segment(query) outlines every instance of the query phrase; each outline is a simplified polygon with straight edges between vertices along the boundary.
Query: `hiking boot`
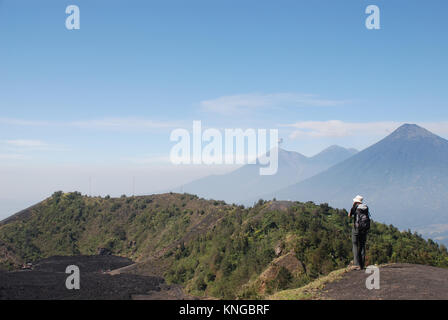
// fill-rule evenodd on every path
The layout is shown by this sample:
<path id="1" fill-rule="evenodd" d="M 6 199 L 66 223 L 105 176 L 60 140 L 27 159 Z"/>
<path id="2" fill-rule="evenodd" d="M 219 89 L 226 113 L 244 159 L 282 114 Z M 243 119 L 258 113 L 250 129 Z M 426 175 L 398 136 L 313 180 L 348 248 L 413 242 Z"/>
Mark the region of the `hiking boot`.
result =
<path id="1" fill-rule="evenodd" d="M 349 265 L 347 269 L 350 271 L 360 270 L 360 267 L 358 266 L 353 265 Z"/>

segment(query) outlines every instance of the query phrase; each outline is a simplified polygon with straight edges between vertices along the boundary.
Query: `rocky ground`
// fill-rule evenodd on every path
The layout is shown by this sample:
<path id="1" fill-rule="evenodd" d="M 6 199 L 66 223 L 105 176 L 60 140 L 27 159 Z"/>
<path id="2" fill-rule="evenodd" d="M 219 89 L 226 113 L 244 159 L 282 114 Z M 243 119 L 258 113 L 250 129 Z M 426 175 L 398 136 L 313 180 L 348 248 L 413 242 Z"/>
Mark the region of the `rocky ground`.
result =
<path id="1" fill-rule="evenodd" d="M 162 277 L 156 276 L 115 272 L 133 264 L 130 259 L 109 255 L 102 256 L 77 256 L 69 257 L 57 256 L 42 260 L 35 263 L 32 270 L 23 270 L 10 272 L 0 271 L 0 300 L 20 300 L 24 299 L 39 300 L 57 300 L 61 299 L 72 300 L 80 299 L 89 300 L 129 299 L 140 300 L 183 300 L 196 298 L 184 294 L 181 286 L 175 285 L 167 285 Z M 366 289 L 366 280 L 369 275 L 363 271 L 349 271 L 325 283 L 324 287 L 314 291 L 311 295 L 300 295 L 293 290 L 287 295 L 280 295 L 275 299 L 303 299 L 360 300 L 383 300 L 448 299 L 448 269 L 437 268 L 423 265 L 403 264 L 393 264 L 380 267 L 380 289 Z M 81 274 L 79 290 L 68 290 L 65 285 L 66 280 L 69 275 L 64 272 L 68 265 L 78 265 Z"/>
<path id="2" fill-rule="evenodd" d="M 98 300 L 119 299 L 184 299 L 189 297 L 185 296 L 180 287 L 167 285 L 162 277 L 156 276 L 145 276 L 133 274 L 122 274 L 110 275 L 109 271 L 133 264 L 130 259 L 107 255 L 105 256 L 92 256 L 54 257 L 42 260 L 34 264 L 32 270 L 23 270 L 11 272 L 0 272 L 0 299 L 20 299 L 42 299 L 46 300 L 61 299 L 94 299 Z M 66 280 L 69 275 L 64 272 L 68 265 L 77 265 L 80 270 L 80 290 L 68 290 L 65 285 Z"/>
<path id="3" fill-rule="evenodd" d="M 339 300 L 444 300 L 448 299 L 448 269 L 437 268 L 429 266 L 409 264 L 392 264 L 378 268 L 380 271 L 380 289 L 367 289 L 365 283 L 368 276 L 364 271 L 351 271 L 347 273 L 339 280 L 327 284 L 322 291 L 321 298 Z"/>

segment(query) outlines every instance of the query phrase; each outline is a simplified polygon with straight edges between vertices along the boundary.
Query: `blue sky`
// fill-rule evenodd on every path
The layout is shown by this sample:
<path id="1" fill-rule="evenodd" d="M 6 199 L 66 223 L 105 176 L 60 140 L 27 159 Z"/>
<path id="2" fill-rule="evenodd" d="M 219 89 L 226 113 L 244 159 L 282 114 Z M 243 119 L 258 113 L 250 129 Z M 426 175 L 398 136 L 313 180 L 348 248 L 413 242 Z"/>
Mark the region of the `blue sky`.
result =
<path id="1" fill-rule="evenodd" d="M 173 143 L 168 140 L 171 129 L 181 127 L 190 129 L 193 120 L 201 120 L 204 126 L 220 128 L 279 128 L 285 148 L 311 155 L 332 144 L 361 149 L 383 137 L 403 122 L 419 123 L 441 136 L 448 137 L 447 79 L 448 69 L 447 15 L 448 4 L 445 0 L 345 1 L 254 1 L 244 0 L 120 1 L 70 0 L 36 1 L 0 0 L 0 171 L 5 175 L 0 182 L 1 199 L 12 204 L 0 210 L 0 218 L 25 205 L 19 199 L 25 185 L 29 185 L 27 205 L 59 187 L 66 190 L 77 189 L 87 193 L 87 176 L 97 176 L 96 193 L 129 193 L 129 175 L 146 176 L 149 182 L 141 184 L 140 193 L 153 192 L 207 173 L 228 169 L 219 168 L 173 170 L 164 161 Z M 65 8 L 72 4 L 78 5 L 81 13 L 81 29 L 69 31 L 65 27 Z M 365 9 L 371 3 L 381 9 L 381 30 L 365 29 Z M 42 183 L 42 176 L 59 176 L 54 182 Z M 167 179 L 154 178 L 154 172 L 165 172 Z M 106 180 L 114 172 L 122 180 Z M 13 193 L 10 185 L 15 183 L 17 187 Z M 84 182 L 77 182 L 81 174 Z"/>

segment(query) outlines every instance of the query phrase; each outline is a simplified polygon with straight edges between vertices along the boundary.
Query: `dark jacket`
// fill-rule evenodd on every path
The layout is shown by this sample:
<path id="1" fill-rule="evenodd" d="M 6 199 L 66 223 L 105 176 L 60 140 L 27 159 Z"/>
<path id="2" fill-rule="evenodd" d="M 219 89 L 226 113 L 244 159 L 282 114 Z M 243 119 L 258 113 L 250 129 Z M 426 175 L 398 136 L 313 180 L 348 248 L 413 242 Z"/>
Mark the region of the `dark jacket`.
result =
<path id="1" fill-rule="evenodd" d="M 355 218 L 357 208 L 359 204 L 360 203 L 354 203 L 350 211 L 349 217 L 350 216 L 351 218 Z"/>
<path id="2" fill-rule="evenodd" d="M 355 226 L 356 220 L 356 216 L 358 213 L 358 206 L 361 204 L 359 203 L 354 203 L 350 211 L 349 217 L 353 218 L 353 231 L 354 231 L 358 232 Z M 368 206 L 367 209 L 368 211 Z"/>

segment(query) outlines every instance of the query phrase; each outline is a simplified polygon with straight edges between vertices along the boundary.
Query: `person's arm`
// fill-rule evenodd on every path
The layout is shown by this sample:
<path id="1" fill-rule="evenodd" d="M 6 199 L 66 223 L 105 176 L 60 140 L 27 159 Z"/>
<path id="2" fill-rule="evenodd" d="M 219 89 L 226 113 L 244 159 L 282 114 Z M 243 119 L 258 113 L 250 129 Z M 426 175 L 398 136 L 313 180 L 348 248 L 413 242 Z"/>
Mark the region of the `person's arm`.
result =
<path id="1" fill-rule="evenodd" d="M 349 217 L 351 217 L 355 214 L 356 208 L 357 207 L 356 204 L 353 204 L 353 205 L 349 213 L 348 214 Z"/>

